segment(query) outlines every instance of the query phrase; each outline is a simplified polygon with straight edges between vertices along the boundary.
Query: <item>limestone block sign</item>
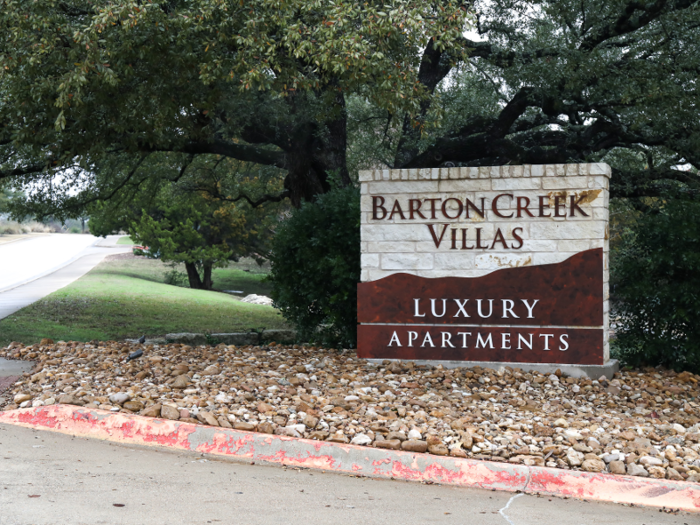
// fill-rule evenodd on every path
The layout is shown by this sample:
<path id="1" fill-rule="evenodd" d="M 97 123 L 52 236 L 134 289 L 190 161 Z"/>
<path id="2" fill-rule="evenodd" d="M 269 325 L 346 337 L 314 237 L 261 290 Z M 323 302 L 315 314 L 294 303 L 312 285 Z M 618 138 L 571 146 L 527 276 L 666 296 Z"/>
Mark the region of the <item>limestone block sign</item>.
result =
<path id="1" fill-rule="evenodd" d="M 358 357 L 382 358 L 602 365 L 608 360 L 608 211 L 610 167 L 604 164 L 560 164 L 491 167 L 361 171 L 361 234 L 362 274 L 358 289 Z"/>

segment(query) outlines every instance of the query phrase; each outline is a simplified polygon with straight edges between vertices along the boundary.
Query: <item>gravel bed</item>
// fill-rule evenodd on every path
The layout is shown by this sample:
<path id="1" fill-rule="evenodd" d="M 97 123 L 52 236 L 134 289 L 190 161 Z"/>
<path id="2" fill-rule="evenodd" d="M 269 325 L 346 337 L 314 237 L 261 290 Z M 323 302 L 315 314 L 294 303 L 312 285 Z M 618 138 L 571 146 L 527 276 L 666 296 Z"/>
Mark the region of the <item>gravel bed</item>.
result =
<path id="1" fill-rule="evenodd" d="M 571 378 L 558 373 L 546 375 L 505 366 L 497 370 L 479 368 L 450 370 L 437 366 L 417 366 L 411 362 L 374 364 L 357 358 L 353 352 L 304 346 L 232 346 L 142 345 L 120 342 L 67 343 L 45 340 L 28 348 L 17 342 L 0 351 L 0 357 L 38 361 L 35 373 L 25 375 L 4 394 L 3 410 L 62 403 L 236 429 L 374 447 L 568 469 L 700 482 L 700 427 L 699 376 L 658 369 L 621 371 L 610 381 Z M 144 355 L 127 363 L 128 355 L 142 348 Z"/>

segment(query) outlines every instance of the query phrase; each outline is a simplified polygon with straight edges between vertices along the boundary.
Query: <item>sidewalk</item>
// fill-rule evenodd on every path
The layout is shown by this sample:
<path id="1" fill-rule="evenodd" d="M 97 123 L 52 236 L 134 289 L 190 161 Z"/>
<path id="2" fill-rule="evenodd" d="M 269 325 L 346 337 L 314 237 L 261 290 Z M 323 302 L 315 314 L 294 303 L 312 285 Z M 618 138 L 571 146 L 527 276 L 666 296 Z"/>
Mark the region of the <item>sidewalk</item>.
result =
<path id="1" fill-rule="evenodd" d="M 0 525 L 27 524 L 206 524 L 210 523 L 331 525 L 400 523 L 406 525 L 430 523 L 449 524 L 477 523 L 481 525 L 581 525 L 593 523 L 624 525 L 680 525 L 692 523 L 695 517 L 686 513 L 666 514 L 658 510 L 472 489 L 346 476 L 311 470 L 273 467 L 222 460 L 196 453 L 181 453 L 123 445 L 0 424 Z"/>

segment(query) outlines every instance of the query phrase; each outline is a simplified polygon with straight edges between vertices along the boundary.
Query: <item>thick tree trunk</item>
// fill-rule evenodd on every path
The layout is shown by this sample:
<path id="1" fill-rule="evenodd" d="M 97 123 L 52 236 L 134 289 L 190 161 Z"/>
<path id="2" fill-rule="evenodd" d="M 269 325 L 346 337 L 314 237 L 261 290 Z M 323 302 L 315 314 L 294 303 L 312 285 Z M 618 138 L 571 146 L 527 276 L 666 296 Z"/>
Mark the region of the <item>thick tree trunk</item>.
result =
<path id="1" fill-rule="evenodd" d="M 189 283 L 190 288 L 195 289 L 203 289 L 203 284 L 197 269 L 195 263 L 187 263 L 186 261 L 185 265 L 188 277 Z"/>
<path id="2" fill-rule="evenodd" d="M 211 290 L 213 288 L 212 273 L 212 263 L 206 261 L 203 266 L 204 279 L 203 280 L 203 289 L 207 290 Z"/>
<path id="3" fill-rule="evenodd" d="M 285 181 L 285 188 L 289 193 L 289 197 L 293 206 L 297 208 L 305 201 L 312 201 L 315 196 L 330 191 L 333 187 L 330 180 L 332 175 L 337 177 L 341 186 L 349 186 L 352 182 L 348 172 L 346 159 L 347 139 L 347 114 L 343 95 L 339 94 L 336 99 L 338 114 L 336 118 L 321 125 L 306 125 L 301 127 L 292 142 L 292 146 L 286 152 L 290 166 Z"/>

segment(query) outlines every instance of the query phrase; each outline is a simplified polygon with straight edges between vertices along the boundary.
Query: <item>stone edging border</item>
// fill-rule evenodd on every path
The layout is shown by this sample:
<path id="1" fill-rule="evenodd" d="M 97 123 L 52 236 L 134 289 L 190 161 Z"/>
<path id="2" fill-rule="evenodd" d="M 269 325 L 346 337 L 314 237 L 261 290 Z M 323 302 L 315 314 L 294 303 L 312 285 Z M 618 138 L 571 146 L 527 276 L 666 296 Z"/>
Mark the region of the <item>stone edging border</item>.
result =
<path id="1" fill-rule="evenodd" d="M 564 470 L 406 452 L 311 440 L 214 427 L 67 405 L 53 405 L 0 412 L 0 423 L 9 424 L 132 445 L 155 446 L 222 456 L 233 459 L 323 470 L 369 477 L 428 482 L 448 485 L 601 501 L 700 512 L 700 485 L 694 483 Z"/>

